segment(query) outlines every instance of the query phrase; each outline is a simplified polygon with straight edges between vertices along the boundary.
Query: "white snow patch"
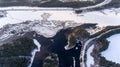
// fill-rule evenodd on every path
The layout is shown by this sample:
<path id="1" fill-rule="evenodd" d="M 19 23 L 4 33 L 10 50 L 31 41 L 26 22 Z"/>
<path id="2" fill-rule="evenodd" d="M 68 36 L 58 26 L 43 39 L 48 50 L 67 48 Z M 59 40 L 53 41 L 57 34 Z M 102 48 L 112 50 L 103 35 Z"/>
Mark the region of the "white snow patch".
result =
<path id="1" fill-rule="evenodd" d="M 93 45 L 90 47 L 89 48 L 87 51 L 87 59 L 86 63 L 87 67 L 92 67 L 90 66 L 94 64 L 94 59 L 91 55 L 92 50 L 93 52 L 94 45 Z"/>
<path id="2" fill-rule="evenodd" d="M 66 45 L 64 48 L 65 50 L 69 50 L 75 47 L 75 45 L 73 46 Z"/>
<path id="3" fill-rule="evenodd" d="M 109 45 L 108 49 L 102 52 L 101 51 L 101 55 L 105 57 L 107 60 L 112 61 L 118 63 L 120 63 L 120 34 L 117 34 L 113 35 L 106 39 L 110 42 Z"/>
<path id="4" fill-rule="evenodd" d="M 73 57 L 73 67 L 77 66 L 76 65 L 75 57 Z"/>
<path id="5" fill-rule="evenodd" d="M 74 48 L 77 50 L 78 50 L 78 47 Z"/>
<path id="6" fill-rule="evenodd" d="M 32 55 L 30 65 L 27 67 L 31 67 L 34 59 L 35 55 L 36 52 L 40 51 L 40 47 L 41 47 L 40 43 L 35 39 L 33 39 L 34 44 L 37 46 L 37 49 L 35 49 L 32 51 Z"/>

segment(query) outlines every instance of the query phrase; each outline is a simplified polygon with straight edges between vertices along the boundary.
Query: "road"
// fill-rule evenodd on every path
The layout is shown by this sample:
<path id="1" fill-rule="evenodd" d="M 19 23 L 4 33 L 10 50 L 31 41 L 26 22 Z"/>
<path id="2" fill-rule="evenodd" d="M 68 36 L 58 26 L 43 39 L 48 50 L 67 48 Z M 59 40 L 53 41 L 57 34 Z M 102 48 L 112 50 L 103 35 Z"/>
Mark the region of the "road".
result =
<path id="1" fill-rule="evenodd" d="M 103 6 L 110 3 L 112 0 L 104 0 L 104 1 L 98 4 L 86 7 L 78 8 L 74 9 L 77 10 L 82 10 L 91 9 Z"/>
<path id="2" fill-rule="evenodd" d="M 0 11 L 49 11 L 47 10 L 52 11 L 69 11 L 74 9 L 72 8 L 49 8 L 43 7 L 45 8 L 41 7 L 27 7 L 22 6 L 18 7 L 6 7 L 2 8 L 4 7 L 0 8 Z"/>

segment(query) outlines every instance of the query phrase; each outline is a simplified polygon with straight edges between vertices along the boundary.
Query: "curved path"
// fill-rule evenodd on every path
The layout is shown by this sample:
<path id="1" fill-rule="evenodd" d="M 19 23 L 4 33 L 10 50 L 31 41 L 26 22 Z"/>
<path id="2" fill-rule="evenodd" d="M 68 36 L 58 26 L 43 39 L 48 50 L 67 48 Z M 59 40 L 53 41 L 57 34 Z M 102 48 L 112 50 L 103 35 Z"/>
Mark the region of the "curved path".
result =
<path id="1" fill-rule="evenodd" d="M 89 45 L 91 41 L 93 41 L 95 39 L 100 37 L 105 34 L 115 30 L 120 29 L 120 28 L 115 28 L 117 29 L 112 29 L 107 31 L 96 37 L 90 39 L 85 42 L 83 49 L 82 49 L 80 58 L 82 59 L 81 66 L 81 67 L 85 67 L 85 65 L 84 60 L 86 59 L 84 59 L 86 51 L 85 51 L 87 47 L 87 45 Z"/>
<path id="2" fill-rule="evenodd" d="M 104 0 L 104 1 L 98 4 L 86 7 L 78 8 L 74 10 L 82 10 L 91 9 L 103 6 L 110 3 L 112 0 Z"/>

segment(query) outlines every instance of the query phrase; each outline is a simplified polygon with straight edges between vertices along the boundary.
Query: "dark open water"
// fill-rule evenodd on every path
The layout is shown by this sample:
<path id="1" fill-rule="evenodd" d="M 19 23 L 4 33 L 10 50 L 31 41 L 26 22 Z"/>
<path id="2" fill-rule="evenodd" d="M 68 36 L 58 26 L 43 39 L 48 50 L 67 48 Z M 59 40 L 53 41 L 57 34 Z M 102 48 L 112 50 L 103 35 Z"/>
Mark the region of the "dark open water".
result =
<path id="1" fill-rule="evenodd" d="M 75 57 L 75 61 L 76 61 L 75 65 L 77 65 L 74 67 L 80 67 L 80 59 L 79 61 L 81 47 L 80 44 L 76 44 L 76 45 L 73 49 L 69 50 L 65 50 L 64 47 L 66 44 L 67 46 L 67 40 L 65 34 L 70 30 L 66 29 L 66 30 L 63 29 L 57 33 L 54 37 L 50 38 L 46 38 L 43 36 L 38 35 L 34 38 L 38 40 L 41 45 L 41 51 L 37 53 L 36 54 L 32 67 L 42 67 L 43 62 L 42 64 L 42 62 L 48 54 L 50 52 L 52 52 L 58 54 L 59 60 L 59 67 L 73 67 L 74 65 L 73 66 L 74 61 L 73 63 L 73 57 Z M 77 46 L 78 49 L 77 50 L 75 49 Z"/>
<path id="2" fill-rule="evenodd" d="M 57 33 L 54 37 L 50 38 L 47 38 L 43 36 L 39 35 L 36 34 L 36 35 L 34 38 L 33 35 L 34 34 L 36 33 L 34 32 L 29 34 L 29 36 L 27 33 L 28 38 L 29 37 L 32 35 L 33 38 L 36 39 L 38 40 L 41 45 L 40 52 L 37 52 L 34 59 L 32 66 L 33 67 L 42 67 L 43 63 L 43 60 L 47 57 L 49 53 L 56 53 L 58 55 L 59 59 L 59 67 L 74 67 L 74 62 L 73 57 L 74 57 L 76 62 L 75 63 L 75 67 L 80 67 L 80 60 L 79 60 L 81 48 L 82 47 L 80 42 L 75 44 L 77 45 L 73 48 L 69 50 L 65 50 L 64 48 L 67 44 L 67 39 L 66 37 L 67 33 L 71 31 L 69 27 L 68 29 L 63 29 L 58 32 Z M 86 28 L 93 27 L 91 28 L 96 28 L 96 24 L 84 24 L 80 26 L 81 27 L 84 29 Z M 78 28 L 80 27 L 79 26 L 77 27 Z"/>

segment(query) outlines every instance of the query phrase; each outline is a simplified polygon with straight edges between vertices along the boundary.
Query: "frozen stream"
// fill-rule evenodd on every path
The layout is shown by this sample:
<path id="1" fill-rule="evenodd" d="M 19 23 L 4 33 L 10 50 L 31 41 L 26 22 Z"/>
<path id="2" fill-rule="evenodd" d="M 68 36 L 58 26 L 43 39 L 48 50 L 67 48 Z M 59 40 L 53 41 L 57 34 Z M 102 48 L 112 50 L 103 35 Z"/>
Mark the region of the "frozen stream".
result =
<path id="1" fill-rule="evenodd" d="M 92 51 L 93 51 L 94 45 L 93 45 L 90 47 L 89 48 L 87 51 L 87 59 L 86 63 L 87 67 L 92 67 L 90 66 L 94 64 L 94 59 L 91 55 Z"/>
<path id="2" fill-rule="evenodd" d="M 30 63 L 28 67 L 31 67 L 36 53 L 37 52 L 41 51 L 40 50 L 41 45 L 40 44 L 36 39 L 33 39 L 34 44 L 37 46 L 37 49 L 35 49 L 32 51 L 32 55 Z"/>

